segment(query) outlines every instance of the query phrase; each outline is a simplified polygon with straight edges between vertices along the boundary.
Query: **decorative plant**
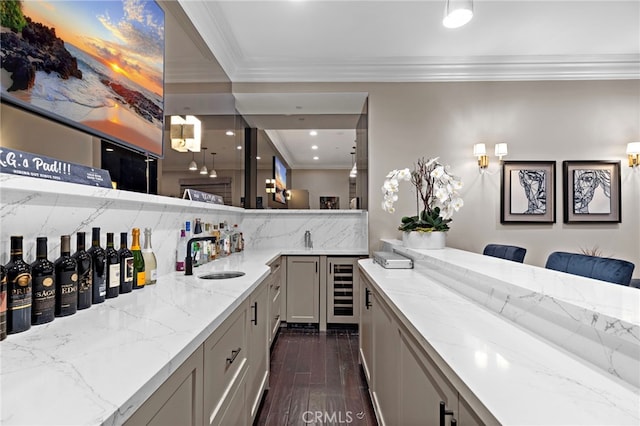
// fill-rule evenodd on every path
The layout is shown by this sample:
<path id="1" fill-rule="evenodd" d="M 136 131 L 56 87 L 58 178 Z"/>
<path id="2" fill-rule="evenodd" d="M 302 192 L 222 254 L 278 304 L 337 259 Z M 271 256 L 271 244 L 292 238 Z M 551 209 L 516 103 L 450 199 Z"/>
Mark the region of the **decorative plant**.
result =
<path id="1" fill-rule="evenodd" d="M 463 201 L 458 192 L 462 187 L 462 181 L 448 172 L 448 167 L 443 166 L 438 157 L 426 160 L 422 158 L 417 161 L 412 172 L 410 169 L 394 170 L 387 174 L 382 190 L 384 194 L 383 209 L 392 214 L 395 210 L 393 203 L 398 200 L 399 181 L 410 181 L 416 190 L 416 202 L 417 216 L 405 217 L 401 219 L 401 224 L 398 229 L 402 231 L 417 231 L 422 232 L 445 231 L 449 230 L 449 224 L 452 220 L 453 213 L 458 211 L 463 205 Z"/>

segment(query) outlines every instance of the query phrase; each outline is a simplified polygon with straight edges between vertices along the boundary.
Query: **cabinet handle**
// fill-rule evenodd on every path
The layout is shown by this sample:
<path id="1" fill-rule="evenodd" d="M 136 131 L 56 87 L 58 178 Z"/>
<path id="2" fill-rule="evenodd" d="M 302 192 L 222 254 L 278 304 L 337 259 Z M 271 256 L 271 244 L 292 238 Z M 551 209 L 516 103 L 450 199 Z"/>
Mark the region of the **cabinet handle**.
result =
<path id="1" fill-rule="evenodd" d="M 226 363 L 230 365 L 234 362 L 236 358 L 241 351 L 241 348 L 236 349 L 238 350 L 232 350 L 231 352 L 231 356 L 230 358 L 226 358 Z"/>
<path id="2" fill-rule="evenodd" d="M 318 262 L 315 262 L 315 271 L 317 275 L 318 272 Z"/>
<path id="3" fill-rule="evenodd" d="M 445 420 L 446 416 L 450 415 L 453 416 L 453 413 L 454 414 L 452 410 L 446 410 L 446 406 L 444 401 L 440 401 L 439 406 L 439 422 L 440 426 L 445 426 Z M 456 426 L 457 422 L 453 417 L 450 424 L 452 426 Z"/>
<path id="4" fill-rule="evenodd" d="M 370 300 L 370 290 L 367 288 L 365 288 L 365 306 L 367 310 L 372 306 Z"/>
<path id="5" fill-rule="evenodd" d="M 257 316 L 258 318 L 257 309 L 257 302 L 254 302 L 254 304 L 252 308 L 254 309 L 254 318 L 250 321 L 255 325 L 257 325 Z"/>

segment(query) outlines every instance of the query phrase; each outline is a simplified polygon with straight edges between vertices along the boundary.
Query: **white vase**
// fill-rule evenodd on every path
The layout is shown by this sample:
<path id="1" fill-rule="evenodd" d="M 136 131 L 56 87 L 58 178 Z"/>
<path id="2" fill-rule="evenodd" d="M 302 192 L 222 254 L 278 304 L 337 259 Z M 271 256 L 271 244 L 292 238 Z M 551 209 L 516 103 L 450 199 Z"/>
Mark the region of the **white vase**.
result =
<path id="1" fill-rule="evenodd" d="M 403 246 L 408 248 L 421 249 L 442 249 L 445 247 L 446 237 L 446 232 L 439 231 L 429 232 L 410 231 L 410 232 L 405 231 L 403 234 Z"/>

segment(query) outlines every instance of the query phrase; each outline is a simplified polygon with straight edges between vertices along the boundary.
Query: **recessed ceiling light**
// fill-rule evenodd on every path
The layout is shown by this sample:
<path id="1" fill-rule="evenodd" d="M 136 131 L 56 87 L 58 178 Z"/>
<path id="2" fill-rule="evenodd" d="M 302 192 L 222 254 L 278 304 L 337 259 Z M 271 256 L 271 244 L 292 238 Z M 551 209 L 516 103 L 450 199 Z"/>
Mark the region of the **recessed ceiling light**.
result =
<path id="1" fill-rule="evenodd" d="M 318 134 L 316 130 L 312 130 L 308 133 L 312 136 L 317 136 L 317 134 Z"/>
<path id="2" fill-rule="evenodd" d="M 236 134 L 231 130 L 227 130 L 225 134 L 228 136 L 233 136 Z"/>
<path id="3" fill-rule="evenodd" d="M 318 146 L 316 145 L 312 145 L 311 148 L 313 150 L 317 150 L 318 148 Z"/>
<path id="4" fill-rule="evenodd" d="M 112 152 L 115 150 L 112 148 L 106 148 L 105 150 L 108 152 Z"/>
<path id="5" fill-rule="evenodd" d="M 239 144 L 236 148 L 238 149 L 236 150 L 242 150 L 242 146 L 240 145 Z"/>
<path id="6" fill-rule="evenodd" d="M 314 156 L 313 159 L 314 160 L 319 160 L 319 157 L 318 156 Z"/>
<path id="7" fill-rule="evenodd" d="M 257 155 L 256 160 L 261 160 L 261 158 L 262 157 L 258 156 Z"/>

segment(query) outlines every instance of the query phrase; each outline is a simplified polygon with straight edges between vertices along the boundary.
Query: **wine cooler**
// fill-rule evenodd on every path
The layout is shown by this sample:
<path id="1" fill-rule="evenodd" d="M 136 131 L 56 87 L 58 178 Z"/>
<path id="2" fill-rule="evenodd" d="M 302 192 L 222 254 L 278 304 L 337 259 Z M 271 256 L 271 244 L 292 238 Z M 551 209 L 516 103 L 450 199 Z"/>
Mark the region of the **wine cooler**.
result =
<path id="1" fill-rule="evenodd" d="M 359 311 L 357 303 L 359 290 L 357 257 L 328 257 L 327 264 L 329 270 L 327 276 L 327 323 L 358 323 L 359 315 Z"/>

